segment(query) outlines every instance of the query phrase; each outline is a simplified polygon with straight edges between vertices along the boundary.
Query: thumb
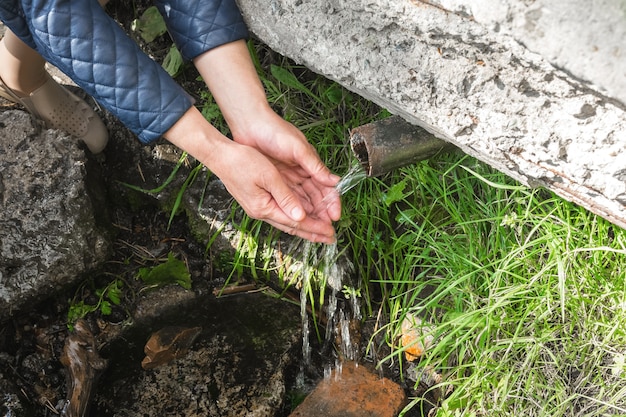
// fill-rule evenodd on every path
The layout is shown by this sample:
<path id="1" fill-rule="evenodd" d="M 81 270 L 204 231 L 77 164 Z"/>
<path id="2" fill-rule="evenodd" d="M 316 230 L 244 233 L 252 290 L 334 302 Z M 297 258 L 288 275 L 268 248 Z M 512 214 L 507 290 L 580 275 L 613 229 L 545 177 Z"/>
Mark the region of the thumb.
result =
<path id="1" fill-rule="evenodd" d="M 281 210 L 292 220 L 298 222 L 303 220 L 306 216 L 306 214 L 297 196 L 291 189 L 281 182 L 281 184 L 275 186 L 271 193 Z"/>

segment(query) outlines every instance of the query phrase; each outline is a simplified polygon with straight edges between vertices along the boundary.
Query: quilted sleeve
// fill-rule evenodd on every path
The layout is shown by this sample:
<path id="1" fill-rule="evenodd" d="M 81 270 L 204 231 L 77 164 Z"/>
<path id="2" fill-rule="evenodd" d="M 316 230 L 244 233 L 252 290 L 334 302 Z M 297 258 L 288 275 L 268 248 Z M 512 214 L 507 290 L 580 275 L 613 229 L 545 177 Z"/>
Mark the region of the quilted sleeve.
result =
<path id="1" fill-rule="evenodd" d="M 112 18 L 105 13 L 96 0 L 15 0 L 21 3 L 24 21 L 28 24 L 32 40 L 38 52 L 49 62 L 56 66 L 108 110 L 137 135 L 141 142 L 148 143 L 160 138 L 193 104 L 193 100 L 163 69 L 160 65 L 149 58 Z"/>
<path id="2" fill-rule="evenodd" d="M 163 16 L 169 32 L 183 57 L 189 60 L 211 49 L 221 45 L 248 37 L 248 31 L 238 8 L 234 0 L 156 0 L 155 4 Z"/>

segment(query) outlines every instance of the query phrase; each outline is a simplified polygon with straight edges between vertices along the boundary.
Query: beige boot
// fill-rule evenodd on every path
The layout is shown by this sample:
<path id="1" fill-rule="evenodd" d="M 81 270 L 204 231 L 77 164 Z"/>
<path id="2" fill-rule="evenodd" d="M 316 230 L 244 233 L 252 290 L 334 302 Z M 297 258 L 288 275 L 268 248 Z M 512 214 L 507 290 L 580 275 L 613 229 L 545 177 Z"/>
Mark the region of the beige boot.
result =
<path id="1" fill-rule="evenodd" d="M 108 141 L 108 131 L 99 117 L 87 103 L 59 84 L 48 75 L 47 81 L 41 86 L 25 97 L 21 97 L 15 91 L 11 89 L 0 79 L 0 96 L 8 100 L 22 105 L 33 115 L 44 122 L 47 128 L 61 130 L 83 140 L 91 152 L 95 154 L 101 152 L 105 147 Z"/>

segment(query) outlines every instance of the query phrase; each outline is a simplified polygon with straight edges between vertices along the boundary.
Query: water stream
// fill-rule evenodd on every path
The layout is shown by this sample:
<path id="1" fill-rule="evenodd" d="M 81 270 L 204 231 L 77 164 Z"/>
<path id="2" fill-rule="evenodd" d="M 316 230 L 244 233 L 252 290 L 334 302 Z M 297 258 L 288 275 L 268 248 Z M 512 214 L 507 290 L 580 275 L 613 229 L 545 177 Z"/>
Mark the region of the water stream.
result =
<path id="1" fill-rule="evenodd" d="M 351 305 L 351 315 L 339 305 L 337 295 L 343 289 L 344 278 L 349 272 L 347 267 L 338 263 L 339 252 L 336 244 L 319 246 L 308 242 L 304 242 L 302 257 L 303 263 L 300 299 L 303 341 L 302 349 L 303 357 L 303 366 L 298 380 L 304 382 L 303 370 L 311 365 L 311 350 L 309 322 L 307 311 L 308 299 L 312 276 L 320 277 L 330 291 L 326 304 L 326 327 L 325 336 L 326 342 L 331 342 L 335 336 L 339 336 L 341 343 L 339 357 L 349 360 L 355 360 L 357 356 L 356 346 L 352 346 L 350 331 L 350 320 L 361 318 L 359 300 L 355 296 L 349 297 Z M 360 164 L 354 164 L 336 185 L 336 189 L 340 196 L 344 194 L 366 178 L 366 172 Z M 331 364 L 325 366 L 324 371 L 325 377 L 331 374 Z M 337 360 L 334 365 L 336 370 L 341 368 L 341 361 Z"/>

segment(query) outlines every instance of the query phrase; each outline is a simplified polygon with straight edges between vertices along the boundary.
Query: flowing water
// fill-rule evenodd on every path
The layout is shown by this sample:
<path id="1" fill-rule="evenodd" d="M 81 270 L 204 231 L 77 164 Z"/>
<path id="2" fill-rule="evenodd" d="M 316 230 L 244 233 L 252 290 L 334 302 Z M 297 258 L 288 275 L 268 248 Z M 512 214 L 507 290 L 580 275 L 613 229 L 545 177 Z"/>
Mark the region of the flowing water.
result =
<path id="1" fill-rule="evenodd" d="M 325 337 L 327 342 L 332 341 L 336 335 L 342 340 L 340 356 L 349 360 L 355 360 L 357 355 L 356 347 L 352 345 L 350 333 L 350 323 L 352 319 L 361 319 L 359 300 L 354 296 L 349 297 L 351 305 L 352 316 L 339 306 L 337 294 L 342 290 L 344 278 L 349 272 L 349 263 L 341 265 L 337 262 L 339 257 L 337 244 L 327 245 L 316 245 L 305 241 L 302 252 L 303 265 L 300 298 L 303 340 L 303 370 L 311 365 L 311 351 L 309 321 L 307 313 L 308 299 L 312 276 L 321 277 L 330 293 L 326 302 L 327 319 Z M 350 169 L 341 179 L 336 186 L 337 192 L 342 195 L 366 178 L 366 174 L 361 164 L 355 164 Z M 331 366 L 327 365 L 324 369 L 325 376 L 330 375 Z M 341 363 L 338 359 L 335 364 L 335 369 L 341 369 Z M 303 371 L 298 380 L 304 381 Z"/>

